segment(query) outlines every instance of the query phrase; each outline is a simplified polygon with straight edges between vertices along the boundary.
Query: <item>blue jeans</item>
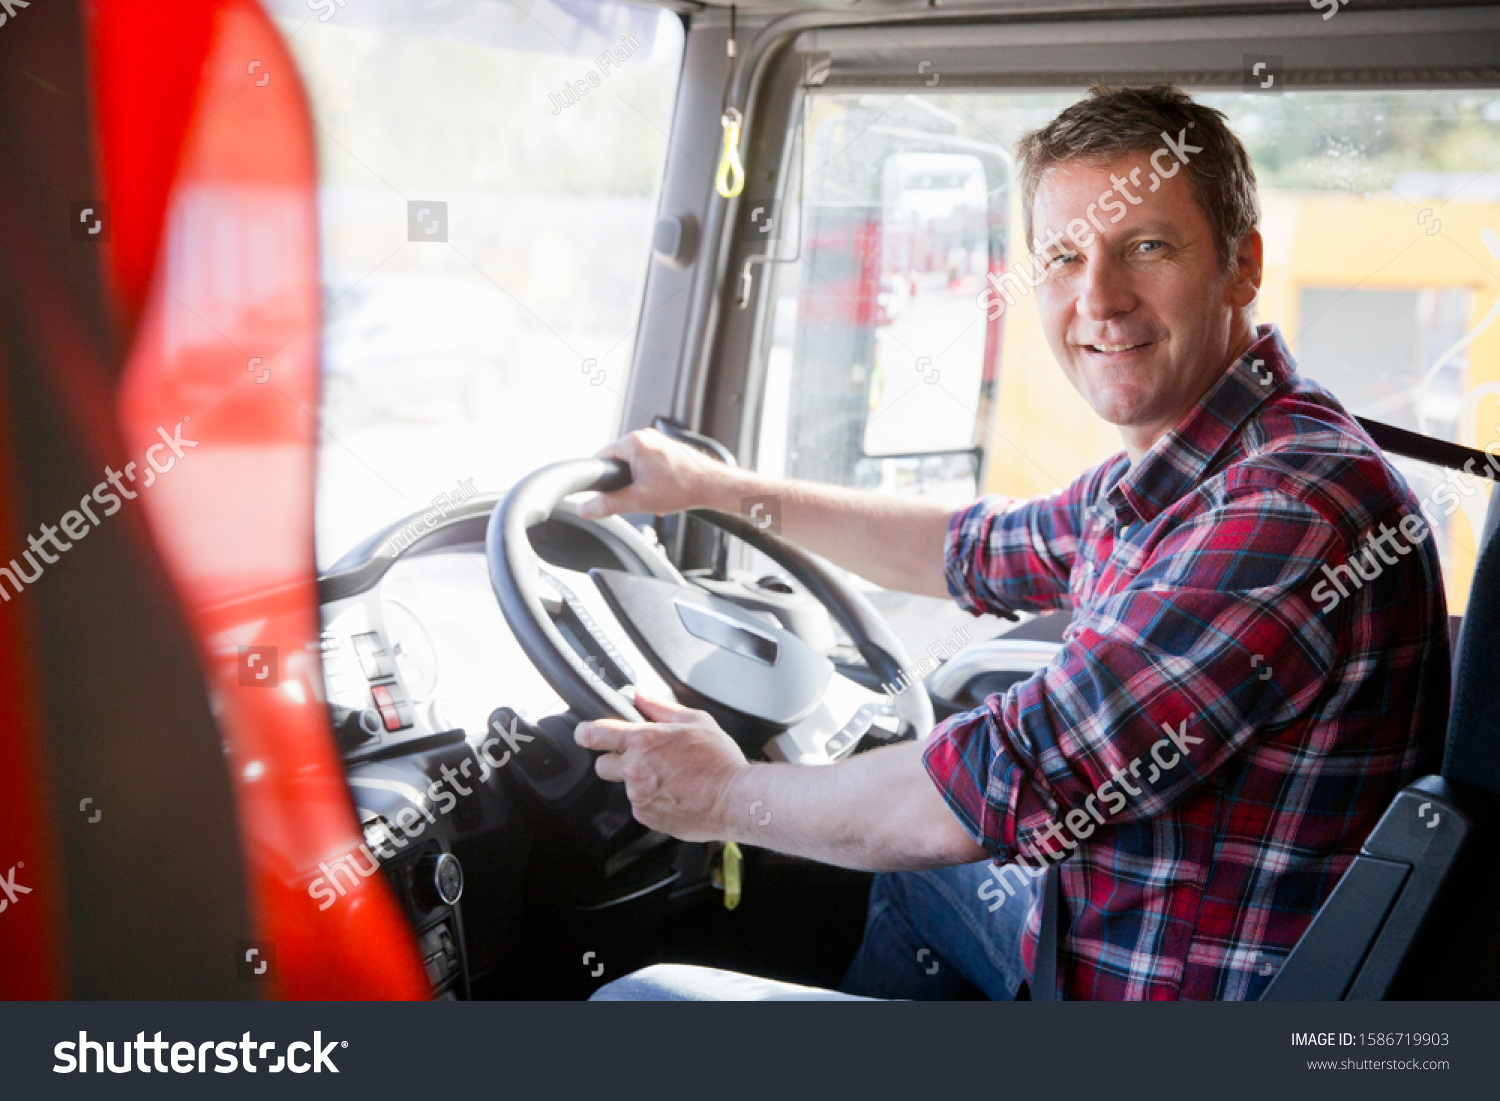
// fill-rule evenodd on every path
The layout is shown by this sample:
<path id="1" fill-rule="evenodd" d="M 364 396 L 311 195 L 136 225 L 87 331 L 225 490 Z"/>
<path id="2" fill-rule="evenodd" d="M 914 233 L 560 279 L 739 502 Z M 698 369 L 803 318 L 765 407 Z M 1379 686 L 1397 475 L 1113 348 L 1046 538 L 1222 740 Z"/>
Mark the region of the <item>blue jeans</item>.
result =
<path id="1" fill-rule="evenodd" d="M 949 1000 L 982 996 L 992 1000 L 1012 1000 L 1026 976 L 1021 962 L 1021 934 L 1037 888 L 1028 883 L 1009 898 L 994 889 L 981 899 L 979 888 L 999 872 L 990 861 L 925 871 L 877 875 L 872 888 L 864 939 L 840 986 L 844 992 L 882 999 Z M 1006 883 L 1026 878 L 1010 875 Z M 992 913 L 997 900 L 1004 900 Z"/>
<path id="2" fill-rule="evenodd" d="M 837 1000 L 863 998 L 927 1000 L 970 998 L 980 995 L 995 1000 L 1011 1000 L 1025 977 L 1020 956 L 1020 937 L 1037 888 L 1020 887 L 1011 898 L 994 891 L 981 898 L 979 889 L 997 870 L 987 861 L 934 870 L 877 875 L 873 883 L 863 942 L 842 983 L 843 994 L 703 967 L 665 964 L 647 968 L 599 988 L 592 1000 Z M 1002 896 L 1005 903 L 991 910 Z"/>

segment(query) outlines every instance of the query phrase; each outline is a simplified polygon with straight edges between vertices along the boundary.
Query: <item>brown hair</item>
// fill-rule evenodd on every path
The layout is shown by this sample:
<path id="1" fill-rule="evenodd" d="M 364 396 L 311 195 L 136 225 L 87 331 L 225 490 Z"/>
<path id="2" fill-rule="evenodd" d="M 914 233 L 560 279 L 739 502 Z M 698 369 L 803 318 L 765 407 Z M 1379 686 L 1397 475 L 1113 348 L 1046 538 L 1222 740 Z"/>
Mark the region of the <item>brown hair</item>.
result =
<path id="1" fill-rule="evenodd" d="M 1197 198 L 1212 227 L 1221 270 L 1230 271 L 1240 241 L 1258 225 L 1260 214 L 1254 173 L 1247 151 L 1228 126 L 1224 113 L 1197 103 L 1181 90 L 1168 84 L 1142 88 L 1090 87 L 1088 97 L 1069 107 L 1042 128 L 1023 136 L 1017 148 L 1017 160 L 1022 189 L 1023 226 L 1029 248 L 1032 242 L 1032 205 L 1041 179 L 1049 169 L 1070 161 L 1098 162 L 1113 159 L 1124 154 L 1164 148 L 1164 132 L 1176 142 L 1185 130 L 1189 144 L 1202 149 L 1185 160 Z"/>

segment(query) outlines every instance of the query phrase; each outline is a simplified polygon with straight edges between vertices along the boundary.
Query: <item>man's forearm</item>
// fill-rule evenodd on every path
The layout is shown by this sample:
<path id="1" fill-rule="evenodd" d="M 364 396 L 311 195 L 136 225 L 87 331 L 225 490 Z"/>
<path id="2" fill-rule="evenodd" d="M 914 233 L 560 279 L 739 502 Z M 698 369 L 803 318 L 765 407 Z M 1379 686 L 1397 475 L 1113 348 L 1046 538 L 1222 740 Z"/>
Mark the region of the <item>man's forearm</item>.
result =
<path id="1" fill-rule="evenodd" d="M 883 587 L 938 597 L 949 596 L 943 570 L 946 532 L 952 509 L 917 498 L 892 496 L 805 481 L 771 481 L 746 470 L 723 469 L 707 482 L 708 507 L 739 515 L 745 497 L 771 496 L 777 501 L 782 536 Z"/>
<path id="2" fill-rule="evenodd" d="M 929 778 L 922 762 L 920 742 L 873 751 L 831 766 L 756 764 L 745 766 L 726 788 L 718 814 L 725 838 L 840 866 L 875 871 L 897 871 L 947 866 L 984 859 L 986 854 L 963 829 Z"/>

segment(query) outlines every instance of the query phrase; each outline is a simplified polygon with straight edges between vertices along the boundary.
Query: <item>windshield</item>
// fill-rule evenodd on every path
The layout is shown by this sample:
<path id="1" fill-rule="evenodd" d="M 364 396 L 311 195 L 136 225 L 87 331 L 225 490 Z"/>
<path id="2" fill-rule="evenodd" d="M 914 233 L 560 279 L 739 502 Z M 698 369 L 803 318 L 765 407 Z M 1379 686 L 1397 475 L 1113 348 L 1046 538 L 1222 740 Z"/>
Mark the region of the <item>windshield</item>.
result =
<path id="1" fill-rule="evenodd" d="M 433 499 L 502 490 L 538 465 L 597 452 L 615 434 L 629 367 L 684 43 L 682 21 L 658 8 L 596 0 L 539 0 L 531 4 L 425 0 L 266 0 L 296 59 L 311 102 L 319 163 L 323 298 L 323 383 L 316 522 L 318 565 L 323 569 L 382 526 L 432 506 Z"/>

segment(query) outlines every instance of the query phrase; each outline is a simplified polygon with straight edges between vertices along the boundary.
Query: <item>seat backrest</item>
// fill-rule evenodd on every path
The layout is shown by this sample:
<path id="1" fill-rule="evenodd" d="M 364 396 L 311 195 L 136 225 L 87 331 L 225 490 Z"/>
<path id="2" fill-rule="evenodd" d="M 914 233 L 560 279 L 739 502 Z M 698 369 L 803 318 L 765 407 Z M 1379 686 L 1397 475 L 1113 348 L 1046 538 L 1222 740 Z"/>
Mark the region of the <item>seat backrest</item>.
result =
<path id="1" fill-rule="evenodd" d="M 321 870 L 364 843 L 323 702 L 313 532 L 321 299 L 314 129 L 293 58 L 279 29 L 256 0 L 200 0 L 153 21 L 129 0 L 67 0 L 29 8 L 0 39 L 0 348 L 0 549 L 0 731 L 0 873 L 24 891 L 0 922 L 0 999 L 70 996 L 77 999 L 426 998 L 432 993 L 411 928 L 384 876 L 361 879 L 335 907 L 309 889 Z M 268 684 L 240 679 L 243 652 L 267 658 Z M 241 967 L 264 949 L 264 968 Z"/>
<path id="2" fill-rule="evenodd" d="M 1456 652 L 1454 685 L 1442 774 L 1444 784 L 1471 824 L 1469 835 L 1390 989 L 1391 998 L 1500 998 L 1500 925 L 1494 917 L 1500 910 L 1500 863 L 1495 856 L 1500 840 L 1500 489 L 1492 489 L 1478 562 Z"/>
<path id="3" fill-rule="evenodd" d="M 1370 1000 L 1384 998 L 1492 998 L 1500 996 L 1500 927 L 1493 918 L 1500 900 L 1500 870 L 1494 858 L 1500 814 L 1500 618 L 1500 514 L 1493 490 L 1479 558 L 1457 648 L 1454 682 L 1441 775 L 1419 779 L 1398 795 L 1263 996 L 1263 1000 Z"/>
<path id="4" fill-rule="evenodd" d="M 1495 535 L 1500 529 L 1500 495 L 1492 490 L 1483 536 L 1484 548 L 1474 573 L 1471 592 L 1455 657 L 1454 685 L 1442 773 L 1445 779 L 1500 799 L 1500 583 L 1500 548 Z"/>

